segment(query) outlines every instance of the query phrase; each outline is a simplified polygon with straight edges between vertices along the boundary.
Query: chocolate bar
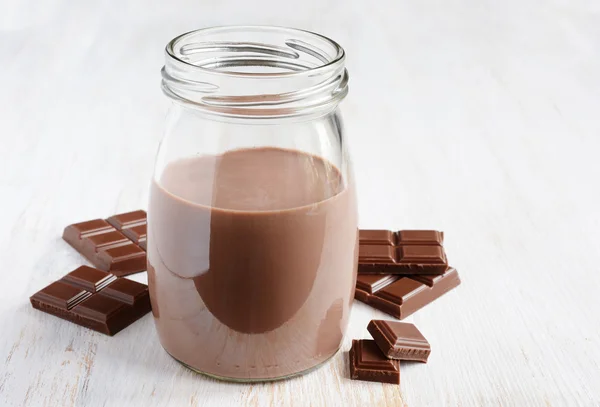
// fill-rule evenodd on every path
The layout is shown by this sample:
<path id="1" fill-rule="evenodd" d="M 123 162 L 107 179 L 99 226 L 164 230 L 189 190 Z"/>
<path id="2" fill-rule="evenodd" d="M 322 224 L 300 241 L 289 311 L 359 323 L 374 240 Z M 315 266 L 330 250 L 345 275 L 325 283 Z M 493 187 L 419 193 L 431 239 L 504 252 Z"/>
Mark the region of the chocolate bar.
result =
<path id="1" fill-rule="evenodd" d="M 386 357 L 392 359 L 426 362 L 431 352 L 431 348 L 428 342 L 414 324 L 380 320 L 372 320 L 367 327 L 377 345 Z"/>
<path id="2" fill-rule="evenodd" d="M 116 215 L 105 220 L 99 219 L 74 224 L 66 227 L 63 234 L 63 239 L 90 261 L 93 265 L 102 270 L 108 271 L 117 276 L 124 276 L 146 270 L 146 212 L 142 210 Z"/>
<path id="3" fill-rule="evenodd" d="M 86 266 L 81 266 L 61 279 L 52 283 L 30 297 L 31 305 L 37 309 L 77 324 L 111 336 L 134 322 L 150 311 L 150 303 L 148 287 L 143 284 L 123 278 L 119 278 L 110 273 Z"/>
<path id="4" fill-rule="evenodd" d="M 374 340 L 353 340 L 349 354 L 351 379 L 396 384 L 400 384 L 400 374 L 399 361 L 386 358 L 377 345 Z"/>
<path id="5" fill-rule="evenodd" d="M 449 266 L 443 246 L 443 233 L 431 230 L 406 230 L 395 232 L 387 230 L 359 230 L 359 263 L 358 270 L 359 274 L 400 274 L 404 275 L 415 274 L 443 274 Z"/>
<path id="6" fill-rule="evenodd" d="M 390 283 L 371 294 L 364 290 L 356 289 L 355 298 L 358 300 L 366 303 L 377 309 L 387 313 L 399 319 L 403 319 L 425 306 L 460 284 L 460 278 L 455 268 L 449 268 L 445 273 L 431 280 L 431 287 L 415 279 L 415 276 L 410 276 L 402 277 L 397 280 Z"/>

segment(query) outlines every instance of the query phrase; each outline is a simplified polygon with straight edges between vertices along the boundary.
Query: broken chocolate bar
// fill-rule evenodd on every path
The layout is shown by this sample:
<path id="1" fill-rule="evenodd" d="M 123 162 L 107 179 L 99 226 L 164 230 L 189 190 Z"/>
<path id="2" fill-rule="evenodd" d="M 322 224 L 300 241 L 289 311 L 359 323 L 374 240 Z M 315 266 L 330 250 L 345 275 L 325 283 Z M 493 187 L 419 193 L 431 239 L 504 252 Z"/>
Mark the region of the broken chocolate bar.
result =
<path id="1" fill-rule="evenodd" d="M 426 362 L 431 352 L 431 348 L 428 342 L 414 324 L 381 320 L 372 320 L 369 324 L 367 328 L 373 337 L 376 343 L 385 356 L 390 359 L 407 360 Z"/>
<path id="2" fill-rule="evenodd" d="M 460 279 L 455 268 L 449 268 L 443 275 L 431 280 L 432 287 L 416 280 L 413 276 L 402 277 L 380 288 L 371 295 L 367 291 L 357 289 L 355 295 L 356 299 L 366 303 L 377 309 L 387 313 L 399 319 L 403 319 L 425 306 L 460 284 Z"/>
<path id="3" fill-rule="evenodd" d="M 349 354 L 351 379 L 396 384 L 400 384 L 400 372 L 398 360 L 390 360 L 383 354 L 376 344 L 374 340 L 353 340 Z"/>
<path id="4" fill-rule="evenodd" d="M 112 274 L 86 266 L 81 266 L 61 279 L 52 283 L 29 298 L 32 306 L 37 309 L 77 324 L 111 336 L 134 322 L 150 311 L 150 303 L 148 287 L 143 284 L 123 278 L 119 278 Z"/>
<path id="5" fill-rule="evenodd" d="M 406 230 L 395 232 L 387 230 L 359 230 L 359 265 L 358 270 L 359 274 L 443 274 L 449 266 L 443 246 L 443 233 L 431 230 Z"/>
<path id="6" fill-rule="evenodd" d="M 105 220 L 99 219 L 74 224 L 66 227 L 63 234 L 63 239 L 84 256 L 95 266 L 101 270 L 108 271 L 117 276 L 124 276 L 146 270 L 146 213 L 142 210 L 116 215 Z"/>

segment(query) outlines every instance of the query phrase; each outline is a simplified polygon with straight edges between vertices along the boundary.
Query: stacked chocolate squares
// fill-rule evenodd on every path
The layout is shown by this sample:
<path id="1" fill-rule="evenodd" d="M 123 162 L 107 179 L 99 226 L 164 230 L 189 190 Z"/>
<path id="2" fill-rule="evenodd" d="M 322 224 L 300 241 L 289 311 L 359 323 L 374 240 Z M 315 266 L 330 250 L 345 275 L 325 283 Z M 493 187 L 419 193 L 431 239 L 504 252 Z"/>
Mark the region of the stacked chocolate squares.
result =
<path id="1" fill-rule="evenodd" d="M 96 219 L 67 226 L 64 231 L 63 239 L 92 263 L 96 268 L 81 266 L 31 296 L 30 300 L 33 307 L 50 314 L 108 335 L 113 335 L 134 322 L 149 312 L 151 308 L 147 285 L 123 278 L 123 276 L 146 270 L 146 211 L 139 210 L 113 216 L 107 219 Z"/>
<path id="2" fill-rule="evenodd" d="M 379 320 L 372 320 L 367 328 L 374 340 L 354 340 L 349 354 L 350 358 L 351 379 L 396 384 L 400 384 L 400 360 L 427 362 L 431 349 L 429 343 L 421 333 L 413 324 L 399 322 Z"/>
<path id="3" fill-rule="evenodd" d="M 460 279 L 455 268 L 449 267 L 443 244 L 443 232 L 428 230 L 406 230 L 395 232 L 387 230 L 359 230 L 359 264 L 355 295 L 356 299 L 399 319 L 403 319 L 440 297 L 460 284 Z"/>

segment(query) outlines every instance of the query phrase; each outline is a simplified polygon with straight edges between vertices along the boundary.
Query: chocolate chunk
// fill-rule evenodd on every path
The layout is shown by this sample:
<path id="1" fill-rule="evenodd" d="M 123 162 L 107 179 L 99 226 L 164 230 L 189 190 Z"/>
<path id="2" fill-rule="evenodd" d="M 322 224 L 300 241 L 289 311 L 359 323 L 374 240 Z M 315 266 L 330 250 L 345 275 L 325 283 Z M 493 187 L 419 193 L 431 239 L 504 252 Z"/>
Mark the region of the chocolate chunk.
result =
<path id="1" fill-rule="evenodd" d="M 441 279 L 444 277 L 444 274 L 440 275 L 414 275 L 408 276 L 412 279 L 420 282 L 427 285 L 427 286 L 432 287 Z"/>
<path id="2" fill-rule="evenodd" d="M 143 250 L 146 250 L 147 236 L 147 228 L 146 224 L 142 225 L 138 225 L 123 230 L 122 233 L 131 240 L 135 243 L 139 245 Z"/>
<path id="3" fill-rule="evenodd" d="M 146 250 L 147 234 L 147 216 L 145 211 L 141 210 L 130 212 L 113 216 L 107 219 L 107 222 L 120 231 L 127 237 L 142 248 L 144 250 Z"/>
<path id="4" fill-rule="evenodd" d="M 359 230 L 359 244 L 365 243 L 372 245 L 383 245 L 394 246 L 396 241 L 396 234 L 388 230 Z"/>
<path id="5" fill-rule="evenodd" d="M 37 309 L 99 332 L 112 336 L 150 311 L 150 301 L 147 286 L 137 282 L 117 277 L 112 274 L 86 266 L 81 266 L 58 281 L 52 283 L 29 298 L 32 306 Z"/>
<path id="6" fill-rule="evenodd" d="M 403 304 L 411 298 L 417 295 L 422 291 L 429 289 L 426 285 L 411 279 L 407 277 L 403 277 L 397 281 L 385 287 L 376 293 L 377 297 L 399 305 Z"/>
<path id="7" fill-rule="evenodd" d="M 355 291 L 355 293 L 354 298 L 362 302 L 367 303 L 368 303 L 368 299 L 370 295 L 370 294 L 365 291 L 361 290 L 357 288 Z"/>
<path id="8" fill-rule="evenodd" d="M 405 230 L 396 232 L 398 245 L 427 245 L 442 246 L 444 236 L 443 232 L 436 231 L 432 230 Z"/>
<path id="9" fill-rule="evenodd" d="M 417 280 L 415 276 L 406 276 L 388 284 L 386 286 L 371 294 L 364 290 L 357 289 L 355 293 L 355 298 L 360 301 L 367 303 L 373 307 L 397 318 L 403 319 L 432 302 L 444 294 L 460 284 L 460 279 L 455 268 L 449 268 L 446 273 L 431 280 L 432 285 L 429 286 Z"/>
<path id="10" fill-rule="evenodd" d="M 431 348 L 428 342 L 418 329 L 412 324 L 392 321 L 376 320 L 372 320 L 369 324 L 367 329 L 373 337 L 376 343 L 385 356 L 391 359 L 420 361 L 426 363 L 431 352 Z"/>
<path id="11" fill-rule="evenodd" d="M 108 271 L 117 276 L 124 276 L 146 270 L 146 213 L 141 210 L 112 216 L 106 220 L 100 219 L 73 224 L 66 227 L 63 234 L 63 239 L 88 259 L 93 265 L 102 270 Z"/>
<path id="12" fill-rule="evenodd" d="M 134 227 L 139 226 L 145 226 L 147 218 L 146 212 L 142 210 L 137 210 L 131 212 L 115 215 L 105 220 L 115 228 L 120 231 Z"/>
<path id="13" fill-rule="evenodd" d="M 85 299 L 89 298 L 92 294 L 78 287 L 60 281 L 56 281 L 48 286 L 46 288 L 35 294 L 35 299 L 40 302 L 64 311 L 70 309 Z"/>
<path id="14" fill-rule="evenodd" d="M 443 246 L 443 233 L 431 230 L 406 230 L 394 232 L 387 230 L 359 230 L 359 274 L 400 274 L 404 275 L 415 274 L 443 274 L 448 268 L 447 258 Z"/>
<path id="15" fill-rule="evenodd" d="M 352 347 L 349 353 L 351 379 L 396 384 L 400 384 L 400 377 L 399 360 L 389 360 L 380 350 L 374 340 L 353 340 Z"/>
<path id="16" fill-rule="evenodd" d="M 65 282 L 83 289 L 90 292 L 95 293 L 101 290 L 116 280 L 115 276 L 106 272 L 86 266 L 82 266 L 66 275 L 62 280 Z"/>
<path id="17" fill-rule="evenodd" d="M 365 291 L 369 294 L 373 294 L 380 289 L 394 282 L 400 278 L 400 276 L 392 275 L 385 275 L 375 274 L 373 275 L 358 275 L 357 277 L 356 288 Z"/>

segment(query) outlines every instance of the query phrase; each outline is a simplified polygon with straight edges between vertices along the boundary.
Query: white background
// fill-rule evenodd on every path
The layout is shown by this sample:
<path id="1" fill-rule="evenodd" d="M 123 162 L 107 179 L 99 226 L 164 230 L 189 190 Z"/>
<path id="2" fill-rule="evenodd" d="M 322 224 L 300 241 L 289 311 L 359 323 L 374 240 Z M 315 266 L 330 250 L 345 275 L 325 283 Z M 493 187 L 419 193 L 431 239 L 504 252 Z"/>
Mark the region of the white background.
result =
<path id="1" fill-rule="evenodd" d="M 301 406 L 598 406 L 600 397 L 600 2 L 592 0 L 455 0 L 173 1 L 0 1 L 0 406 L 271 406 L 290 405 Z M 148 184 L 168 102 L 158 88 L 165 44 L 176 35 L 199 27 L 237 23 L 284 25 L 318 31 L 339 41 L 347 50 L 351 92 L 343 107 L 359 187 L 361 227 L 375 228 L 434 228 L 446 231 L 448 257 L 464 279 L 461 287 L 411 317 L 434 348 L 428 365 L 402 365 L 402 386 L 350 381 L 346 353 L 352 338 L 369 337 L 365 327 L 370 319 L 384 315 L 356 303 L 342 353 L 318 371 L 293 380 L 271 384 L 243 385 L 217 382 L 192 373 L 173 361 L 160 347 L 150 315 L 111 338 L 32 310 L 27 297 L 83 262 L 60 238 L 64 225 L 146 206 Z"/>

